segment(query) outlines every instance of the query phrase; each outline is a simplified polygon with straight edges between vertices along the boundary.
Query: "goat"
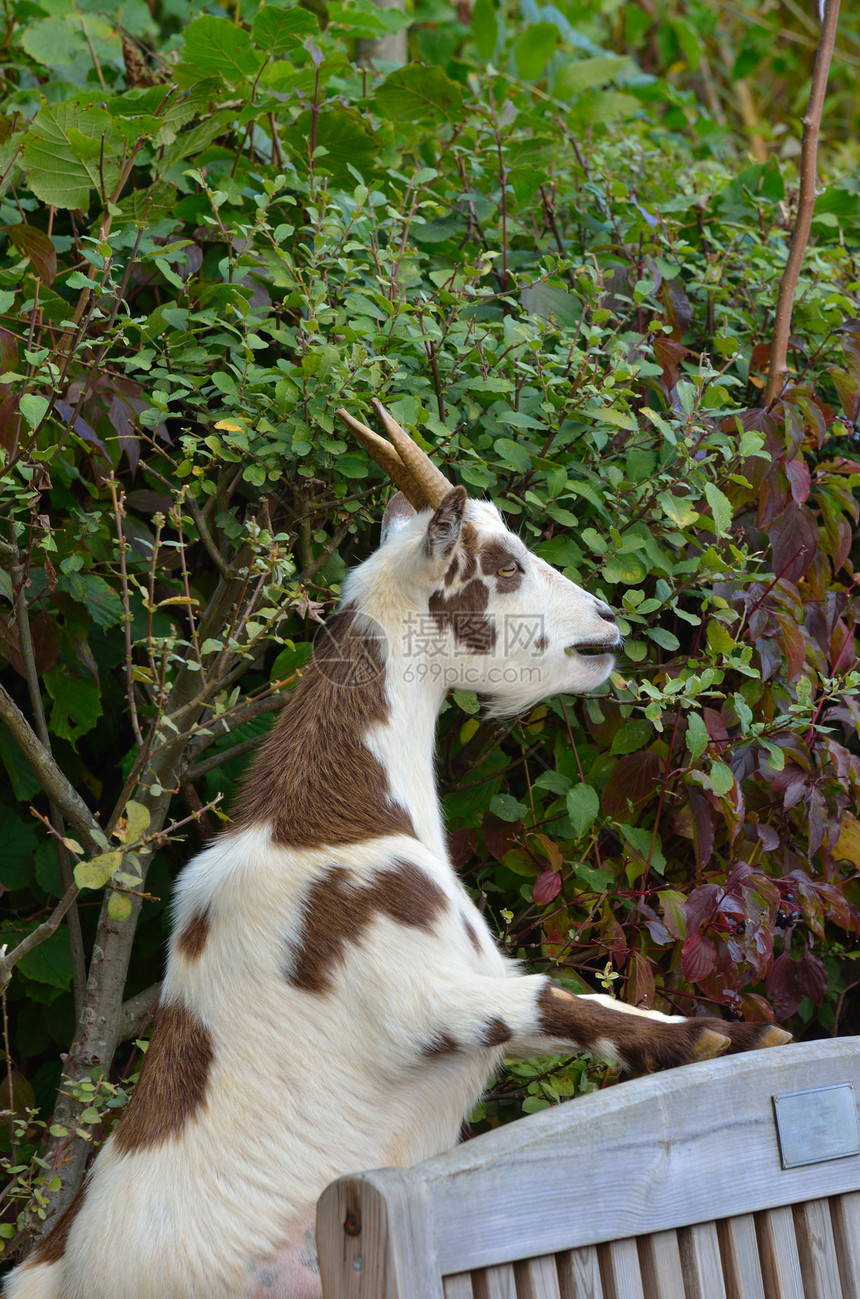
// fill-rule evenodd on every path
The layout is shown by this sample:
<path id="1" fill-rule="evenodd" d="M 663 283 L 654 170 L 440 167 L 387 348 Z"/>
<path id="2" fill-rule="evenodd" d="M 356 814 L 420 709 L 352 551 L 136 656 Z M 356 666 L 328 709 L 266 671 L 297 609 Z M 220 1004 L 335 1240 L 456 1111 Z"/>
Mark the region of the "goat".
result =
<path id="1" fill-rule="evenodd" d="M 496 713 L 514 713 L 558 692 L 588 692 L 608 678 L 620 640 L 611 609 L 528 551 L 494 508 L 451 484 L 377 402 L 387 441 L 342 410 L 340 416 L 401 489 L 385 511 L 381 547 L 348 576 L 342 606 L 247 778 L 234 825 L 186 866 L 177 883 L 166 975 L 148 1054 L 130 1104 L 69 1208 L 8 1283 L 9 1299 L 320 1299 L 313 1220 L 317 1196 L 336 1177 L 367 1168 L 411 1165 L 455 1145 L 462 1123 L 504 1055 L 529 1056 L 583 1048 L 637 1073 L 788 1040 L 778 1027 L 637 1011 L 603 995 L 578 996 L 504 957 L 449 863 L 434 774 L 434 725 L 450 685 L 482 692 Z"/>

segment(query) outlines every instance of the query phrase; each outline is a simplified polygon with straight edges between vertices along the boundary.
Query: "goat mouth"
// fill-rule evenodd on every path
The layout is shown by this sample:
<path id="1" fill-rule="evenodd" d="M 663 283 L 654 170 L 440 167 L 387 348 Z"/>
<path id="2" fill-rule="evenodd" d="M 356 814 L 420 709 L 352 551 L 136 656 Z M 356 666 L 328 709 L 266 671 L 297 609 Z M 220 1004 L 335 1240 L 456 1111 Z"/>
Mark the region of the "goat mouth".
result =
<path id="1" fill-rule="evenodd" d="M 620 650 L 622 642 L 619 638 L 612 641 L 595 641 L 579 642 L 565 647 L 565 654 L 571 657 L 577 656 L 586 657 L 598 657 Z"/>

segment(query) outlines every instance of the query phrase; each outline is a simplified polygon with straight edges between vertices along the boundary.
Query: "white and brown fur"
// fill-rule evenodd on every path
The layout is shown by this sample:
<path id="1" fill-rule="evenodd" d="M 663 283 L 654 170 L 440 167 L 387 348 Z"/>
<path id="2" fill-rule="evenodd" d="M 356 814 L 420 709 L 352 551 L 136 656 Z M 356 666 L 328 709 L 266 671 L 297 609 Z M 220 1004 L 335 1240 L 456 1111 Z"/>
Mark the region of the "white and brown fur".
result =
<path id="1" fill-rule="evenodd" d="M 582 1047 L 638 1073 L 786 1038 L 777 1028 L 636 1012 L 606 997 L 574 997 L 541 974 L 526 974 L 503 955 L 449 863 L 434 775 L 434 727 L 449 684 L 461 683 L 488 696 L 494 711 L 513 713 L 557 692 L 588 692 L 608 677 L 619 638 L 610 609 L 530 553 L 490 504 L 470 501 L 455 487 L 435 510 L 416 513 L 399 494 L 386 513 L 382 546 L 347 580 L 342 609 L 252 769 L 232 828 L 187 865 L 178 883 L 166 978 L 149 1051 L 133 1099 L 70 1209 L 7 1284 L 6 1299 L 319 1299 L 313 1232 L 316 1199 L 331 1180 L 362 1169 L 415 1163 L 455 1145 L 464 1120 L 504 1055 L 542 1054 Z M 541 614 L 541 636 L 505 638 L 503 626 Z"/>

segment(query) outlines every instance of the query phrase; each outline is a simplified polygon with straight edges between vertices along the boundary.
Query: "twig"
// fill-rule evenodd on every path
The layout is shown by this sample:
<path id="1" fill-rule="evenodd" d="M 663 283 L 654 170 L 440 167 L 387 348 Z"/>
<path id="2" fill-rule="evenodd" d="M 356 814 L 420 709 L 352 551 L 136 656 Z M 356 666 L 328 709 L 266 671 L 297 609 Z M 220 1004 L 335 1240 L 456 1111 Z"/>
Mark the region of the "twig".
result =
<path id="1" fill-rule="evenodd" d="M 13 967 L 34 948 L 54 933 L 79 893 L 78 886 L 73 883 L 68 889 L 47 920 L 40 925 L 28 935 L 10 952 L 0 956 L 0 990 L 9 984 Z"/>
<path id="2" fill-rule="evenodd" d="M 807 111 L 803 121 L 798 207 L 786 265 L 780 282 L 765 401 L 770 406 L 782 392 L 787 376 L 787 354 L 793 305 L 800 271 L 809 237 L 816 196 L 817 155 L 821 118 L 837 28 L 840 0 L 824 0 L 824 13 L 820 39 L 817 50 Z"/>
<path id="3" fill-rule="evenodd" d="M 4 722 L 17 745 L 45 789 L 85 842 L 85 846 L 95 854 L 103 851 L 101 828 L 86 804 L 68 780 L 52 756 L 39 739 L 5 688 L 0 684 L 0 719 Z M 93 832 L 99 835 L 98 839 L 93 838 Z"/>

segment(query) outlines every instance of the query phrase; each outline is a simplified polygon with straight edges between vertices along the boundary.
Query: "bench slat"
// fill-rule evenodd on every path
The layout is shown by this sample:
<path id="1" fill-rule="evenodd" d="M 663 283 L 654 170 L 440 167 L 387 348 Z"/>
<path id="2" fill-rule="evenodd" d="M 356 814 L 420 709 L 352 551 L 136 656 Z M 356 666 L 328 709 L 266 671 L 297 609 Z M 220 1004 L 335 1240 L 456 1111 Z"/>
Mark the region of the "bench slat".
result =
<path id="1" fill-rule="evenodd" d="M 677 1233 L 669 1230 L 638 1238 L 637 1242 L 645 1299 L 686 1299 L 681 1257 Z"/>
<path id="2" fill-rule="evenodd" d="M 804 1299 L 803 1284 L 791 1207 L 781 1207 L 756 1214 L 756 1223 L 765 1292 L 769 1299 Z"/>
<path id="3" fill-rule="evenodd" d="M 474 1295 L 470 1273 L 459 1273 L 444 1278 L 444 1293 L 445 1299 L 474 1299 Z"/>
<path id="4" fill-rule="evenodd" d="M 500 1266 L 486 1268 L 473 1274 L 473 1288 L 475 1299 L 517 1299 L 516 1281 L 513 1264 L 505 1264 Z"/>
<path id="5" fill-rule="evenodd" d="M 763 1283 L 754 1215 L 745 1214 L 722 1220 L 717 1225 L 728 1299 L 766 1299 Z"/>
<path id="6" fill-rule="evenodd" d="M 593 1246 L 587 1246 L 577 1249 L 556 1254 L 557 1269 L 562 1299 L 604 1299 L 604 1295 L 597 1249 Z"/>
<path id="7" fill-rule="evenodd" d="M 831 1213 L 840 1275 L 844 1299 L 860 1299 L 860 1191 L 831 1199 Z"/>
<path id="8" fill-rule="evenodd" d="M 517 1299 L 561 1299 L 555 1256 L 548 1255 L 526 1260 L 515 1264 Z"/>
<path id="9" fill-rule="evenodd" d="M 841 1286 L 839 1278 L 835 1243 L 828 1200 L 815 1200 L 794 1207 L 795 1230 L 806 1299 L 832 1299 L 841 1295 Z"/>
<path id="10" fill-rule="evenodd" d="M 606 1299 L 645 1299 L 637 1247 L 634 1238 L 611 1242 L 602 1246 L 599 1251 L 601 1271 Z"/>
<path id="11" fill-rule="evenodd" d="M 685 1286 L 688 1299 L 727 1299 L 717 1229 L 713 1221 L 692 1226 L 679 1231 L 678 1235 Z"/>

